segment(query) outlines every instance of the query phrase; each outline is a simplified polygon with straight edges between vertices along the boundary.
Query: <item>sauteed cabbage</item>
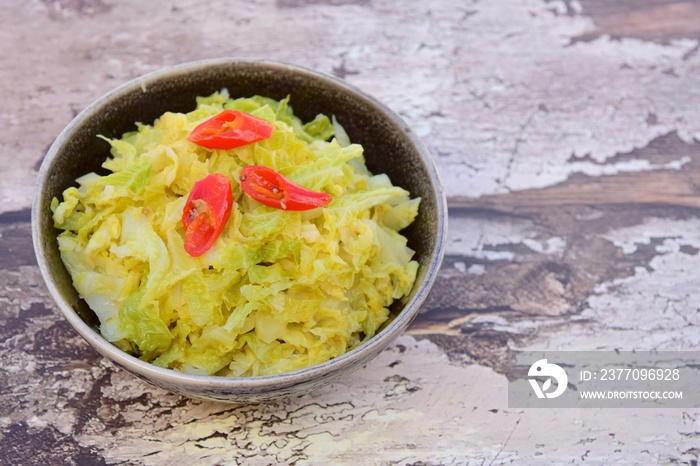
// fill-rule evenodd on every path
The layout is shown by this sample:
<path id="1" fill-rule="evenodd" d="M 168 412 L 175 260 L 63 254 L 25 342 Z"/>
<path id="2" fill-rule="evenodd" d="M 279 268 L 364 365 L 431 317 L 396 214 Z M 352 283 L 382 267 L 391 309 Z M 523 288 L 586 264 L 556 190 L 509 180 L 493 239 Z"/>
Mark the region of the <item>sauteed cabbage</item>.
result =
<path id="1" fill-rule="evenodd" d="M 277 101 L 261 96 L 231 99 L 225 90 L 197 100 L 197 108 L 189 113 L 164 113 L 153 125 L 137 124 L 137 130 L 109 140 L 112 155 L 102 164 L 106 174 L 88 173 L 51 204 L 62 259 L 73 280 L 74 287 L 100 319 L 102 336 L 122 349 L 156 365 L 189 373 L 230 376 L 256 376 L 286 372 L 314 365 L 339 356 L 372 337 L 389 317 L 389 305 L 410 293 L 419 267 L 405 237 L 398 232 L 415 220 L 420 201 L 382 175 L 372 175 L 365 166 L 362 147 L 349 141 L 341 126 L 322 114 L 306 124 L 294 115 L 288 99 Z M 182 208 L 195 182 L 212 173 L 220 173 L 232 179 L 234 204 L 230 219 L 214 245 L 200 257 L 190 257 L 183 248 Z M 330 193 L 334 200 L 325 207 L 303 212 L 283 211 L 260 204 L 242 193 L 237 176 L 245 165 L 266 165 L 306 188 Z M 232 150 L 210 150 L 198 146 L 185 139 L 195 126 L 226 108 L 246 112 L 274 123 L 272 138 Z"/>

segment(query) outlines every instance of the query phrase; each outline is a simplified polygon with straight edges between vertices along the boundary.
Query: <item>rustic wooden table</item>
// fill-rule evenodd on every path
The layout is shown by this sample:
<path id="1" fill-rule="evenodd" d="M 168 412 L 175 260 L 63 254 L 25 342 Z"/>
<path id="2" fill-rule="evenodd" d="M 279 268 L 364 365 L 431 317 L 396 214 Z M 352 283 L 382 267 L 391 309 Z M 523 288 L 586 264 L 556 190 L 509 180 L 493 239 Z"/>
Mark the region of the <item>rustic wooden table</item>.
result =
<path id="1" fill-rule="evenodd" d="M 508 409 L 504 365 L 510 351 L 521 349 L 596 350 L 700 350 L 700 6 L 700 2 L 677 0 L 433 0 L 429 2 L 377 0 L 194 1 L 32 0 L 4 3 L 0 13 L 0 171 L 0 464 L 141 464 L 145 465 L 286 464 L 697 464 L 700 453 L 700 409 Z M 220 56 L 281 60 L 337 75 L 379 98 L 400 114 L 420 133 L 438 161 L 450 202 L 449 246 L 441 275 L 421 315 L 398 342 L 354 376 L 311 394 L 259 405 L 237 406 L 189 400 L 147 385 L 110 364 L 93 352 L 58 314 L 39 275 L 30 238 L 30 206 L 38 167 L 51 141 L 78 111 L 116 85 L 165 65 Z"/>

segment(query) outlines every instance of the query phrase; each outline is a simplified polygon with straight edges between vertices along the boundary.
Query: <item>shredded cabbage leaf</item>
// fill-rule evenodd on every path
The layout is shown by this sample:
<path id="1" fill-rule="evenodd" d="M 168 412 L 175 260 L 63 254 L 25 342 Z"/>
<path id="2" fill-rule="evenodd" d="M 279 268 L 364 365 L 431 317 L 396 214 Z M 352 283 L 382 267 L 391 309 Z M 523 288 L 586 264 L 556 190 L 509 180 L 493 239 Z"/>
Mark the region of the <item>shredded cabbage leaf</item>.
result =
<path id="1" fill-rule="evenodd" d="M 373 337 L 390 316 L 389 305 L 411 292 L 418 267 L 405 237 L 398 233 L 416 218 L 420 200 L 391 182 L 385 174 L 372 175 L 365 165 L 362 146 L 351 143 L 339 122 L 322 114 L 306 124 L 295 116 L 287 98 L 279 101 L 260 96 L 232 99 L 225 89 L 210 96 L 197 98 L 197 108 L 189 113 L 165 113 L 151 125 L 142 124 L 119 139 L 106 139 L 111 146 L 111 155 L 103 164 L 109 175 L 86 174 L 51 204 L 62 259 L 72 278 L 74 287 L 98 316 L 102 335 L 120 348 L 156 365 L 189 373 L 241 377 L 282 373 L 312 366 L 341 355 Z M 181 217 L 185 201 L 195 182 L 212 173 L 220 173 L 232 179 L 234 202 L 231 217 L 217 241 L 203 256 L 193 258 L 185 252 Z M 261 204 L 243 194 L 238 183 L 238 172 L 247 165 L 266 165 L 306 188 L 330 193 L 334 200 L 325 207 L 304 212 L 281 211 Z M 231 150 L 209 150 L 185 139 L 198 124 L 226 109 L 242 110 L 274 123 L 272 138 Z"/>

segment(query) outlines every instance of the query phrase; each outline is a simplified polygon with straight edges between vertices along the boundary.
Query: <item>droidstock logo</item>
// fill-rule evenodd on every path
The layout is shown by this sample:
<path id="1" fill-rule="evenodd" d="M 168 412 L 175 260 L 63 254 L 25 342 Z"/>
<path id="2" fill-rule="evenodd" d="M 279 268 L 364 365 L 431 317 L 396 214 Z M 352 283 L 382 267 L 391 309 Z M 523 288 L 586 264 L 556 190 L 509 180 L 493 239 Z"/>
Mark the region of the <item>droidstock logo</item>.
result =
<path id="1" fill-rule="evenodd" d="M 568 382 L 568 378 L 566 373 L 559 365 L 547 362 L 547 359 L 541 359 L 532 364 L 528 372 L 529 381 L 535 393 L 538 398 L 555 398 L 561 395 L 566 389 Z M 556 380 L 557 386 L 555 390 L 549 391 L 552 387 L 552 379 Z M 547 379 L 540 385 L 537 379 L 532 377 L 542 378 L 547 377 Z"/>

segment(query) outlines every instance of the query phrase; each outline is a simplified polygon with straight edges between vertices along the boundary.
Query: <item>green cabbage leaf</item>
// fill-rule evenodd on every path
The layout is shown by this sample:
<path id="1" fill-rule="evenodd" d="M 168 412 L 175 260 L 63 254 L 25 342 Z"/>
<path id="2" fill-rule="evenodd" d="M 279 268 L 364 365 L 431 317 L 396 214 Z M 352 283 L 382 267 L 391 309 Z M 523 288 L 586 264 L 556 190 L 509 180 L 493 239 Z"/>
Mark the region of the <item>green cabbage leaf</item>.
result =
<path id="1" fill-rule="evenodd" d="M 283 373 L 311 366 L 345 354 L 376 334 L 390 318 L 390 304 L 410 294 L 419 267 L 401 231 L 416 219 L 421 201 L 382 174 L 372 175 L 365 165 L 362 147 L 351 142 L 339 122 L 322 114 L 305 123 L 293 113 L 289 97 L 278 101 L 259 96 L 231 99 L 225 89 L 210 96 L 197 98 L 197 107 L 189 113 L 165 113 L 151 125 L 137 124 L 137 130 L 108 141 L 112 155 L 102 164 L 108 175 L 90 173 L 80 178 L 51 204 L 62 258 L 76 289 L 100 320 L 102 336 L 119 347 L 155 365 L 190 373 L 239 377 Z M 230 219 L 213 247 L 200 257 L 191 257 L 184 250 L 184 232 L 181 219 L 186 198 L 195 182 L 211 173 L 220 173 L 232 179 L 234 203 Z M 252 164 L 268 166 L 306 188 L 330 193 L 334 200 L 326 207 L 303 212 L 286 212 L 262 205 L 242 193 L 237 180 L 241 169 Z M 230 150 L 207 150 L 188 141 L 187 136 L 197 125 L 225 109 L 248 112 L 273 123 L 275 131 L 270 139 Z"/>

